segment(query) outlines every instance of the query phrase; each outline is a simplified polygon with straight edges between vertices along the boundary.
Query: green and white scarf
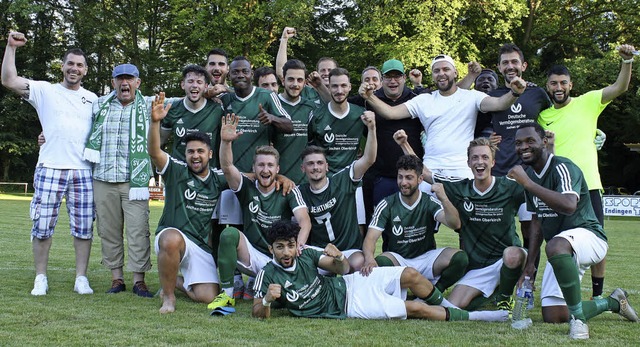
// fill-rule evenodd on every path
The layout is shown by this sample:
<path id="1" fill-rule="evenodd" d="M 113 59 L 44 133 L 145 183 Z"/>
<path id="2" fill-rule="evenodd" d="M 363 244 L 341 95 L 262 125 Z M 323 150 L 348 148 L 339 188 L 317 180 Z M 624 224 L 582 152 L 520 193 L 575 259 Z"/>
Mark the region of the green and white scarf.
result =
<path id="1" fill-rule="evenodd" d="M 129 195 L 129 200 L 145 200 L 149 199 L 148 183 L 152 173 L 150 159 L 147 150 L 147 135 L 149 120 L 146 104 L 141 92 L 137 90 L 130 118 L 129 151 L 130 186 Z M 109 111 L 110 103 L 116 95 L 114 91 L 100 106 L 97 116 L 92 125 L 92 129 L 84 151 L 84 159 L 94 163 L 100 163 L 100 153 L 102 145 L 102 139 L 103 123 Z"/>

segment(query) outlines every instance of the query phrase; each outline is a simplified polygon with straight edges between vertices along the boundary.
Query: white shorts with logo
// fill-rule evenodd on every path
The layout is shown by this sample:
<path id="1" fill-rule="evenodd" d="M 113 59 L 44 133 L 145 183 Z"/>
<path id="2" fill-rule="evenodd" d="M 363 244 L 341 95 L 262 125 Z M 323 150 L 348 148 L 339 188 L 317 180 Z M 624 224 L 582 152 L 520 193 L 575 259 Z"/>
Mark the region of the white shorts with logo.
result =
<path id="1" fill-rule="evenodd" d="M 251 244 L 242 233 L 240 242 L 244 242 L 244 243 L 249 253 L 250 264 L 243 264 L 238 258 L 237 265 L 237 269 L 241 272 L 251 277 L 255 277 L 260 270 L 268 263 L 272 260 L 272 258 L 264 254 L 252 246 Z"/>
<path id="2" fill-rule="evenodd" d="M 503 264 L 503 259 L 501 258 L 493 264 L 483 268 L 468 271 L 457 283 L 456 285 L 464 285 L 481 291 L 483 296 L 486 298 L 490 297 L 498 286 L 500 278 L 500 270 Z"/>
<path id="3" fill-rule="evenodd" d="M 435 169 L 429 168 L 431 171 L 433 173 L 449 177 L 460 178 L 464 178 L 473 179 L 474 177 L 472 171 L 468 166 L 463 168 L 453 169 Z M 427 193 L 433 196 L 436 196 L 431 190 L 431 184 L 425 181 L 422 181 L 419 186 L 420 191 Z"/>
<path id="4" fill-rule="evenodd" d="M 419 272 L 425 277 L 433 284 L 437 283 L 440 277 L 441 276 L 434 276 L 433 271 L 433 265 L 438 257 L 443 252 L 445 248 L 437 248 L 414 258 L 409 259 L 405 258 L 398 254 L 394 252 L 385 252 L 392 255 L 396 259 L 400 266 L 411 267 L 415 269 Z"/>
<path id="5" fill-rule="evenodd" d="M 378 267 L 373 269 L 369 276 L 364 276 L 359 272 L 343 276 L 346 284 L 347 304 L 346 312 L 348 317 L 352 318 L 371 319 L 407 319 L 407 313 L 405 303 L 407 293 L 407 289 L 402 289 L 400 285 L 400 279 L 405 267 Z"/>
<path id="6" fill-rule="evenodd" d="M 599 263 L 606 255 L 608 248 L 607 242 L 599 238 L 595 233 L 583 228 L 574 228 L 562 232 L 554 237 L 560 237 L 566 239 L 571 245 L 574 251 L 573 257 L 578 268 L 580 280 L 581 281 L 585 271 L 592 265 Z M 551 264 L 547 261 L 542 281 L 541 298 L 541 306 L 566 306 L 565 300 L 554 273 Z"/>
<path id="7" fill-rule="evenodd" d="M 217 268 L 212 255 L 198 246 L 179 230 L 174 228 L 165 228 L 158 233 L 155 237 L 155 253 L 159 254 L 159 240 L 162 233 L 168 229 L 173 229 L 178 231 L 182 237 L 185 243 L 185 251 L 180 263 L 179 270 L 184 279 L 184 286 L 185 290 L 190 291 L 193 284 L 210 283 L 219 283 Z"/>

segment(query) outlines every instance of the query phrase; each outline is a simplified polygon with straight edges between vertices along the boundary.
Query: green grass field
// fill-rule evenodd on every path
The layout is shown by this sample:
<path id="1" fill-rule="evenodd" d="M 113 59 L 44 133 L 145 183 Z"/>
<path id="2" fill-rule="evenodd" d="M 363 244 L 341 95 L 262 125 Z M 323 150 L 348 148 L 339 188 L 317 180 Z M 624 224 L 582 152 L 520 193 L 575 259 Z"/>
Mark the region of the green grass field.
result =
<path id="1" fill-rule="evenodd" d="M 93 346 L 170 345 L 330 345 L 386 346 L 390 345 L 485 346 L 563 345 L 571 342 L 567 336 L 568 324 L 542 324 L 538 298 L 531 314 L 535 325 L 524 331 L 513 330 L 508 323 L 403 321 L 326 320 L 293 318 L 283 311 L 277 311 L 270 320 L 260 320 L 250 317 L 251 306 L 249 302 L 239 302 L 236 314 L 225 317 L 210 317 L 205 305 L 193 303 L 184 295 L 179 295 L 175 314 L 161 316 L 158 312 L 159 298 L 146 299 L 131 294 L 131 273 L 125 274 L 128 292 L 112 295 L 103 294 L 110 286 L 110 272 L 100 264 L 100 240 L 96 233 L 93 245 L 88 277 L 95 294 L 81 296 L 73 292 L 75 274 L 72 241 L 68 231 L 68 219 L 65 211 L 61 214 L 51 253 L 48 273 L 50 293 L 43 297 L 30 296 L 34 275 L 33 262 L 29 232 L 31 225 L 28 215 L 29 197 L 0 194 L 0 264 L 2 276 L 0 294 L 0 345 L 89 345 Z M 620 285 L 631 294 L 630 302 L 640 309 L 640 279 L 633 269 L 640 249 L 640 223 L 633 219 L 606 221 L 606 229 L 610 240 L 605 287 L 606 295 Z M 580 344 L 628 346 L 640 345 L 640 324 L 629 323 L 616 314 L 605 313 L 589 321 L 591 339 Z M 436 235 L 439 246 L 457 246 L 457 235 L 444 228 Z M 153 253 L 154 268 L 147 276 L 147 282 L 153 292 L 159 288 L 155 257 Z M 151 208 L 151 225 L 154 230 L 163 206 L 153 201 Z M 588 271 L 582 284 L 583 299 L 591 296 L 590 275 Z"/>

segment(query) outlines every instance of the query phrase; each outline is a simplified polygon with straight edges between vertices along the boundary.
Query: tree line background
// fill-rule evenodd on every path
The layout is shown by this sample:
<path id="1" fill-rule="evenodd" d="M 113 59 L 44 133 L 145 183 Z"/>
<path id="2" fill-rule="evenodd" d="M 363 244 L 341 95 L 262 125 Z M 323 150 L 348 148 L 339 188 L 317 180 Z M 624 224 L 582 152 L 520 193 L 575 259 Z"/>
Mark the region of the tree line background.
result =
<path id="1" fill-rule="evenodd" d="M 369 65 L 380 66 L 384 60 L 395 58 L 402 60 L 407 69 L 417 67 L 424 72 L 426 85 L 430 83 L 429 63 L 436 54 L 447 53 L 459 63 L 458 70 L 466 74 L 465 63 L 475 59 L 485 67 L 496 68 L 498 48 L 504 43 L 513 42 L 523 49 L 529 66 L 523 77 L 544 87 L 546 69 L 557 62 L 567 65 L 572 72 L 574 96 L 614 83 L 621 65 L 614 46 L 628 42 L 639 48 L 640 0 L 297 0 L 203 1 L 181 0 L 0 0 L 0 46 L 3 53 L 8 31 L 15 30 L 25 33 L 29 42 L 17 52 L 16 63 L 19 74 L 28 78 L 56 82 L 61 80 L 60 57 L 70 47 L 81 47 L 89 56 L 89 73 L 84 80 L 84 87 L 100 95 L 109 92 L 111 71 L 114 65 L 130 61 L 139 67 L 143 81 L 141 89 L 145 96 L 162 89 L 170 95 L 182 95 L 179 85 L 181 68 L 189 63 L 204 64 L 207 52 L 214 47 L 224 48 L 231 56 L 246 55 L 256 67 L 273 65 L 283 27 L 290 26 L 297 28 L 297 36 L 289 41 L 289 58 L 302 59 L 312 71 L 317 58 L 330 55 L 351 72 L 354 93 L 359 83 L 360 70 Z M 609 105 L 601 115 L 599 127 L 607 133 L 607 141 L 599 157 L 604 186 L 622 186 L 633 192 L 640 189 L 640 154 L 629 151 L 622 143 L 640 143 L 640 96 L 637 59 L 629 91 Z M 36 137 L 41 131 L 35 110 L 2 87 L 0 93 L 0 181 L 31 181 L 37 156 Z"/>

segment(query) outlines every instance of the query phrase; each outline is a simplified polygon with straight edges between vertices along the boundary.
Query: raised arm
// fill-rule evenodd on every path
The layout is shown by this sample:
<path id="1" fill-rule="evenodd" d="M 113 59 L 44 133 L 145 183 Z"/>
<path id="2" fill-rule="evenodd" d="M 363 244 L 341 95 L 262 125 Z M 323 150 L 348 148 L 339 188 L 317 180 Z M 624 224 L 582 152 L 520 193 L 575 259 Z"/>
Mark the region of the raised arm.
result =
<path id="1" fill-rule="evenodd" d="M 283 31 L 281 36 L 279 48 L 277 53 L 276 60 L 275 69 L 277 77 L 282 81 L 284 80 L 283 66 L 287 62 L 288 58 L 287 52 L 288 44 L 288 39 L 293 38 L 296 33 L 296 29 L 292 27 L 285 27 Z"/>
<path id="2" fill-rule="evenodd" d="M 353 167 L 354 179 L 358 179 L 362 178 L 366 171 L 372 166 L 376 159 L 377 147 L 377 141 L 375 123 L 375 114 L 370 111 L 366 111 L 361 115 L 361 119 L 367 127 L 368 133 L 363 155 L 355 162 Z"/>
<path id="3" fill-rule="evenodd" d="M 321 257 L 318 263 L 318 267 L 336 274 L 343 275 L 348 273 L 350 269 L 350 265 L 348 260 L 343 253 L 338 250 L 333 244 L 329 243 L 325 248 L 323 252 L 326 257 Z"/>
<path id="4" fill-rule="evenodd" d="M 485 97 L 482 101 L 480 105 L 480 111 L 485 113 L 489 112 L 505 110 L 511 106 L 519 96 L 519 95 L 523 93 L 526 88 L 526 82 L 519 77 L 515 77 L 510 83 L 512 93 L 506 93 L 500 97 Z"/>
<path id="5" fill-rule="evenodd" d="M 565 194 L 552 190 L 546 188 L 532 181 L 528 176 L 520 165 L 516 165 L 509 171 L 507 176 L 515 180 L 526 189 L 526 190 L 540 199 L 548 206 L 555 211 L 562 214 L 569 215 L 573 214 L 577 208 L 578 196 L 574 194 Z"/>
<path id="6" fill-rule="evenodd" d="M 395 106 L 391 106 L 385 103 L 378 98 L 373 94 L 374 90 L 374 85 L 369 83 L 363 82 L 359 88 L 359 94 L 365 99 L 366 103 L 372 107 L 378 115 L 386 119 L 394 120 L 401 119 L 410 118 L 411 116 L 408 109 L 406 105 L 402 104 Z"/>
<path id="7" fill-rule="evenodd" d="M 620 95 L 627 91 L 630 83 L 632 68 L 634 46 L 626 44 L 618 47 L 618 52 L 623 60 L 619 74 L 614 84 L 608 86 L 603 89 L 601 100 L 602 104 L 608 103 Z"/>
<path id="8" fill-rule="evenodd" d="M 307 83 L 315 89 L 319 95 L 323 102 L 328 103 L 332 100 L 330 91 L 324 84 L 322 79 L 320 75 L 317 71 L 312 71 L 307 78 Z"/>
<path id="9" fill-rule="evenodd" d="M 17 48 L 25 45 L 27 40 L 23 34 L 18 32 L 9 33 L 1 70 L 1 77 L 2 85 L 26 99 L 29 98 L 29 83 L 28 79 L 18 76 L 15 61 L 15 53 Z"/>
<path id="10" fill-rule="evenodd" d="M 467 75 L 459 81 L 456 85 L 461 88 L 469 90 L 475 81 L 475 80 L 479 75 L 481 73 L 482 69 L 481 65 L 478 62 L 472 61 L 467 64 L 468 70 Z"/>
<path id="11" fill-rule="evenodd" d="M 405 155 L 416 155 L 410 144 L 408 142 L 408 136 L 404 130 L 400 129 L 394 133 L 393 137 L 396 142 L 401 148 Z M 433 183 L 432 172 L 425 166 L 423 166 L 423 170 L 422 174 L 425 181 L 431 184 Z"/>
<path id="12" fill-rule="evenodd" d="M 222 170 L 229 187 L 230 189 L 235 190 L 239 189 L 242 178 L 242 173 L 234 166 L 233 161 L 232 142 L 239 137 L 242 133 L 237 131 L 237 126 L 239 121 L 239 117 L 232 113 L 222 117 L 222 123 L 220 133 L 220 139 L 221 139 L 219 156 L 220 164 Z"/>
<path id="13" fill-rule="evenodd" d="M 165 105 L 165 92 L 160 92 L 155 98 L 152 103 L 151 118 L 151 123 L 148 132 L 148 139 L 147 143 L 149 155 L 155 167 L 159 169 L 159 170 L 165 168 L 168 158 L 167 154 L 161 149 L 161 145 L 160 124 L 161 120 L 165 118 L 169 109 L 171 108 L 171 104 Z"/>
<path id="14" fill-rule="evenodd" d="M 455 231 L 461 227 L 461 221 L 457 210 L 448 198 L 445 191 L 442 183 L 434 183 L 431 185 L 431 189 L 436 195 L 436 196 L 441 203 L 443 207 L 443 212 L 436 215 L 436 220 L 439 222 L 444 224 Z"/>

